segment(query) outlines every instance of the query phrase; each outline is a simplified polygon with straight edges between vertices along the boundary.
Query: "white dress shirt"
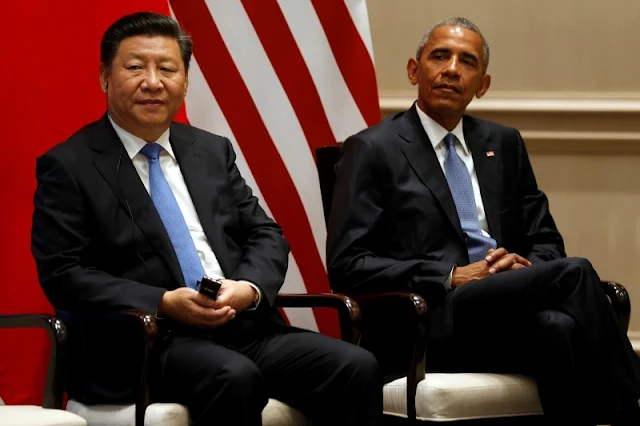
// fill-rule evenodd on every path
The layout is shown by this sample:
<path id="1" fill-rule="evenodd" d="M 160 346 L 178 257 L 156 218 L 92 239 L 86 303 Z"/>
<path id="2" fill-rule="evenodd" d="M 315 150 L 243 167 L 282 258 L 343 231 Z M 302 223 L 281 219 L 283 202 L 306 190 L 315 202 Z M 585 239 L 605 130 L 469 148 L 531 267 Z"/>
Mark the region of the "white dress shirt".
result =
<path id="1" fill-rule="evenodd" d="M 478 181 L 472 156 L 464 138 L 462 119 L 451 132 L 448 131 L 425 113 L 417 106 L 417 105 L 415 106 L 425 131 L 431 142 L 444 174 L 446 175 L 446 171 L 444 166 L 447 149 L 444 139 L 447 134 L 451 133 L 455 135 L 459 142 L 454 145 L 457 153 L 466 166 L 471 178 L 477 213 L 483 235 L 490 237 L 488 230 L 488 224 L 486 218 Z"/>
<path id="2" fill-rule="evenodd" d="M 431 142 L 443 172 L 446 177 L 446 171 L 444 166 L 447 149 L 444 139 L 447 134 L 451 133 L 455 135 L 459 143 L 455 143 L 455 150 L 466 166 L 471 178 L 477 213 L 481 228 L 482 233 L 486 236 L 490 237 L 482 198 L 472 156 L 464 138 L 462 119 L 451 132 L 448 131 L 425 113 L 416 105 L 415 107 L 424 129 Z M 453 269 L 445 285 L 450 288 Z"/>
<path id="3" fill-rule="evenodd" d="M 172 191 L 183 215 L 196 249 L 202 263 L 206 276 L 213 279 L 225 279 L 219 263 L 206 237 L 192 200 L 170 143 L 170 129 L 167 129 L 155 142 L 163 148 L 160 152 L 159 161 L 162 172 Z M 109 120 L 121 141 L 146 189 L 150 194 L 149 169 L 149 160 L 141 151 L 147 142 L 118 126 L 109 115 Z M 253 282 L 242 281 L 252 286 L 258 293 L 259 301 L 261 297 L 260 290 Z"/>

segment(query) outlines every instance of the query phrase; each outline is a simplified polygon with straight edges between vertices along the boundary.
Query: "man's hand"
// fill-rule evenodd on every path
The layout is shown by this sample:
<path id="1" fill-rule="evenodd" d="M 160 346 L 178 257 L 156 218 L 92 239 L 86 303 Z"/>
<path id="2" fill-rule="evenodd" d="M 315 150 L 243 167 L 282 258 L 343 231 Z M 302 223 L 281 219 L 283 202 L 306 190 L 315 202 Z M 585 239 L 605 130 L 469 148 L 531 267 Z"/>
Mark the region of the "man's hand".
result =
<path id="1" fill-rule="evenodd" d="M 453 272 L 451 283 L 452 288 L 453 288 L 505 271 L 523 268 L 532 264 L 526 258 L 514 253 L 510 253 L 504 248 L 490 249 L 485 259 L 462 267 L 456 267 Z"/>
<path id="2" fill-rule="evenodd" d="M 499 248 L 495 249 L 489 249 L 488 254 L 485 259 L 489 265 L 489 273 L 493 275 L 499 272 L 510 270 L 519 269 L 531 265 L 531 262 L 525 258 L 515 253 L 509 253 L 505 248 Z"/>
<path id="3" fill-rule="evenodd" d="M 218 308 L 215 301 L 191 288 L 183 287 L 174 290 L 165 292 L 162 298 L 158 311 L 160 314 L 165 315 L 186 324 L 203 328 L 212 328 L 219 327 L 235 317 L 236 311 L 228 306 Z"/>
<path id="4" fill-rule="evenodd" d="M 222 285 L 218 293 L 218 297 L 215 303 L 214 307 L 218 309 L 225 307 L 229 307 L 238 313 L 243 311 L 251 305 L 256 295 L 256 289 L 247 283 L 228 279 L 220 280 Z"/>

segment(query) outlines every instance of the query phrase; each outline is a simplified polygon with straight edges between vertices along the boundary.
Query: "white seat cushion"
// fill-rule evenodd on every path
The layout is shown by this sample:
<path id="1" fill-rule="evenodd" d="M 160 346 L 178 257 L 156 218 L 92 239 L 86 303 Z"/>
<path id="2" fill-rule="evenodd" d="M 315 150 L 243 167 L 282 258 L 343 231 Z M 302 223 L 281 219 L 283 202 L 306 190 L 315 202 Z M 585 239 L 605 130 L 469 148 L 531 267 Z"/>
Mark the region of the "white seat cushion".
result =
<path id="1" fill-rule="evenodd" d="M 85 419 L 86 419 L 88 426 L 135 426 L 135 405 L 86 405 L 70 399 L 67 405 L 67 410 L 76 414 Z M 190 423 L 187 408 L 179 404 L 169 403 L 156 403 L 148 406 L 145 415 L 145 426 L 186 426 Z"/>
<path id="2" fill-rule="evenodd" d="M 484 373 L 429 373 L 418 385 L 416 393 L 416 419 L 442 422 L 458 420 L 536 415 L 541 415 L 542 411 L 535 380 L 527 376 Z M 384 413 L 407 418 L 406 395 L 406 378 L 400 378 L 384 386 Z"/>
<path id="3" fill-rule="evenodd" d="M 72 412 L 87 420 L 88 426 L 135 426 L 135 405 L 85 405 L 74 400 L 70 400 L 67 405 L 67 410 Z M 187 426 L 190 422 L 187 408 L 181 404 L 155 403 L 148 406 L 145 416 L 145 426 Z M 270 399 L 262 414 L 263 426 L 304 426 L 309 424 L 300 412 L 277 400 Z"/>
<path id="4" fill-rule="evenodd" d="M 310 426 L 311 424 L 302 413 L 286 404 L 274 399 L 269 399 L 268 403 L 262 411 L 262 426 Z"/>
<path id="5" fill-rule="evenodd" d="M 63 410 L 46 409 L 39 406 L 17 405 L 13 406 L 2 405 L 0 408 L 0 426 L 86 426 L 87 422 L 81 417 Z"/>

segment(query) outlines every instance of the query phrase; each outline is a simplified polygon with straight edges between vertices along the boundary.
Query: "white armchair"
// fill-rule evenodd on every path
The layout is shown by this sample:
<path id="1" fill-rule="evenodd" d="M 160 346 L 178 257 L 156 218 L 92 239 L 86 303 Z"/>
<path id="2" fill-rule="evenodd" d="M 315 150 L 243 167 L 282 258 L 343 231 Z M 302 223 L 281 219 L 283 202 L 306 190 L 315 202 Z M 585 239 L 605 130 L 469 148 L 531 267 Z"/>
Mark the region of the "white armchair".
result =
<path id="1" fill-rule="evenodd" d="M 90 362 L 82 355 L 75 357 L 74 331 L 79 323 L 84 330 L 83 346 L 90 339 L 90 344 L 107 345 L 115 338 L 122 337 L 124 330 L 134 338 L 133 342 L 139 342 L 143 352 L 140 356 L 139 373 L 133 375 L 140 378 L 135 401 L 127 404 L 91 405 L 70 399 L 67 405 L 67 410 L 85 419 L 89 426 L 187 426 L 189 422 L 189 413 L 185 406 L 174 403 L 152 403 L 148 391 L 148 368 L 154 344 L 159 334 L 157 319 L 152 315 L 138 311 L 127 311 L 113 314 L 82 316 L 60 313 L 70 329 L 72 362 Z M 354 343 L 359 340 L 359 308 L 353 300 L 343 295 L 331 294 L 279 294 L 275 303 L 280 307 L 321 307 L 335 309 L 339 315 L 342 339 Z M 270 399 L 262 414 L 262 426 L 306 426 L 310 424 L 302 413 L 278 400 Z M 132 352 L 130 358 L 139 356 Z"/>
<path id="2" fill-rule="evenodd" d="M 66 355 L 67 336 L 64 324 L 56 318 L 46 315 L 2 315 L 0 319 L 0 328 L 41 328 L 46 331 L 51 341 L 51 353 L 42 406 L 30 405 L 6 405 L 0 397 L 0 426 L 86 426 L 87 422 L 82 418 L 72 413 L 61 410 L 62 402 L 61 398 L 64 375 L 64 359 Z"/>
<path id="3" fill-rule="evenodd" d="M 86 420 L 89 426 L 136 426 L 135 420 L 136 408 L 135 404 L 125 405 L 86 405 L 70 399 L 67 405 L 67 410 Z M 189 426 L 189 414 L 187 408 L 183 405 L 171 403 L 152 403 L 146 407 L 144 426 Z M 302 413 L 279 401 L 270 399 L 262 414 L 263 426 L 308 426 L 308 422 Z"/>
<path id="4" fill-rule="evenodd" d="M 410 423 L 424 422 L 433 423 L 443 422 L 470 425 L 475 422 L 495 424 L 501 420 L 517 424 L 546 424 L 539 399 L 536 381 L 530 377 L 512 374 L 470 373 L 426 373 L 425 363 L 430 359 L 425 337 L 427 318 L 427 302 L 417 294 L 405 292 L 389 292 L 354 297 L 362 311 L 361 328 L 361 345 L 376 355 L 387 378 L 383 391 L 384 400 L 383 411 L 386 416 L 398 419 L 408 419 Z M 619 327 L 626 332 L 630 316 L 630 303 L 628 293 L 621 284 L 603 280 L 602 285 L 618 317 Z M 608 419 L 595 419 L 601 423 L 606 423 Z"/>
<path id="5" fill-rule="evenodd" d="M 2 404 L 0 399 L 0 426 L 86 426 L 87 422 L 82 418 L 72 413 L 62 410 L 44 408 L 40 406 L 30 405 L 15 405 L 7 406 Z"/>

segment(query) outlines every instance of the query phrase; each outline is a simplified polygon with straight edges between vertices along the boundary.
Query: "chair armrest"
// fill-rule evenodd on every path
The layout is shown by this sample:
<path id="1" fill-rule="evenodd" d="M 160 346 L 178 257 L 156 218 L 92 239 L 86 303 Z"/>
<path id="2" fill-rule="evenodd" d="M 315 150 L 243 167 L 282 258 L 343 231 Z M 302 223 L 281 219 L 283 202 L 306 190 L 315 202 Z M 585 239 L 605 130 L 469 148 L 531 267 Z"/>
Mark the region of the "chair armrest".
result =
<path id="1" fill-rule="evenodd" d="M 625 335 L 628 329 L 631 311 L 631 306 L 628 292 L 622 284 L 612 281 L 606 281 L 601 281 L 604 290 L 611 302 L 611 305 L 618 317 L 619 324 Z"/>
<path id="2" fill-rule="evenodd" d="M 426 301 L 423 297 L 415 293 L 407 292 L 385 292 L 378 293 L 354 295 L 350 296 L 355 299 L 362 309 L 372 310 L 383 309 L 402 309 L 406 318 L 411 321 L 421 321 L 425 319 L 428 310 Z"/>
<path id="3" fill-rule="evenodd" d="M 123 315 L 133 316 L 139 320 L 145 339 L 142 372 L 140 380 L 140 385 L 136 401 L 136 408 L 135 417 L 137 426 L 143 426 L 144 424 L 146 410 L 151 402 L 149 392 L 149 372 L 151 364 L 151 358 L 153 350 L 153 346 L 159 335 L 158 329 L 157 318 L 143 311 L 135 310 L 122 311 Z"/>
<path id="4" fill-rule="evenodd" d="M 138 310 L 127 310 L 119 312 L 118 315 L 123 315 L 132 316 L 136 318 L 140 321 L 145 338 L 149 342 L 154 343 L 158 337 L 159 333 L 158 326 L 158 318 L 154 315 L 152 315 L 146 312 Z"/>
<path id="5" fill-rule="evenodd" d="M 360 309 L 357 303 L 351 298 L 341 294 L 324 293 L 322 294 L 278 294 L 276 301 L 276 306 L 293 308 L 310 307 L 333 308 L 338 312 L 339 318 L 341 339 L 351 343 L 358 344 L 360 337 L 360 322 L 361 318 Z"/>
<path id="6" fill-rule="evenodd" d="M 421 364 L 424 370 L 425 350 L 425 340 L 428 308 L 425 299 L 416 293 L 406 292 L 384 292 L 376 293 L 352 295 L 360 307 L 362 317 L 361 322 L 361 345 L 375 354 L 381 364 L 384 373 L 391 378 L 407 374 L 407 367 L 410 371 Z"/>
<path id="7" fill-rule="evenodd" d="M 66 371 L 68 348 L 68 337 L 67 330 L 63 322 L 56 317 L 44 314 L 27 314 L 23 315 L 0 315 L 0 329 L 7 328 L 42 328 L 47 334 L 51 343 L 51 347 L 42 405 L 45 408 L 52 408 L 61 409 L 62 407 L 64 389 L 66 377 Z"/>
<path id="8" fill-rule="evenodd" d="M 72 350 L 73 363 L 78 364 L 71 366 L 77 368 L 77 374 L 82 375 L 84 365 L 93 361 L 82 356 L 86 344 L 107 351 L 115 347 L 128 347 L 126 355 L 115 353 L 120 357 L 113 360 L 121 365 L 126 361 L 125 371 L 132 372 L 135 379 L 135 389 L 134 394 L 124 398 L 129 402 L 131 397 L 135 402 L 135 425 L 143 426 L 146 409 L 150 403 L 149 388 L 149 373 L 154 345 L 159 336 L 158 320 L 155 316 L 143 311 L 135 310 L 125 310 L 125 311 L 105 313 L 72 313 L 59 311 L 59 315 L 69 324 L 71 346 L 77 350 Z M 118 341 L 120 345 L 111 345 L 114 340 Z M 86 401 L 90 404 L 102 402 Z"/>
<path id="9" fill-rule="evenodd" d="M 407 292 L 385 292 L 381 293 L 361 294 L 352 296 L 360 306 L 362 314 L 361 325 L 361 346 L 373 353 L 380 363 L 383 372 L 385 383 L 402 376 L 407 376 L 407 414 L 409 419 L 416 419 L 415 394 L 417 385 L 425 376 L 426 351 L 427 303 L 423 297 L 415 293 Z"/>

